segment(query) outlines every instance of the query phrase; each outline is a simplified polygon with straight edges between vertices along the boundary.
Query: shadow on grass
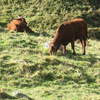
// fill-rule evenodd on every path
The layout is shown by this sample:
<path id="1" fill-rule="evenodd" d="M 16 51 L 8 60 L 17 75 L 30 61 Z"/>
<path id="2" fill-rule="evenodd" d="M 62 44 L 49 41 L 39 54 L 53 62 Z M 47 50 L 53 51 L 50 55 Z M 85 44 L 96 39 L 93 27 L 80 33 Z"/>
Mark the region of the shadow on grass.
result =
<path id="1" fill-rule="evenodd" d="M 38 36 L 43 35 L 45 37 L 50 37 L 51 35 L 49 33 L 45 32 L 40 33 L 36 32 L 32 33 L 28 33 L 28 35 L 32 36 L 33 35 Z"/>
<path id="2" fill-rule="evenodd" d="M 33 35 L 36 36 L 40 36 L 40 33 L 36 32 L 32 33 L 28 33 L 28 35 L 33 36 Z"/>
<path id="3" fill-rule="evenodd" d="M 95 57 L 94 55 L 90 54 L 91 55 L 86 55 L 78 54 L 78 53 L 75 55 L 73 55 L 71 50 L 67 50 L 65 56 L 64 57 L 67 59 L 72 59 L 76 61 L 86 61 L 91 63 L 84 69 L 84 67 L 83 66 L 79 67 L 81 66 L 74 64 L 76 65 L 72 64 L 69 64 L 67 61 L 65 65 L 64 63 L 64 65 L 74 68 L 75 73 L 74 71 L 75 74 L 77 69 L 78 71 L 83 75 L 78 78 L 73 78 L 73 76 L 66 76 L 65 78 L 66 82 L 69 81 L 74 81 L 76 83 L 80 84 L 86 82 L 89 84 L 94 83 L 96 80 L 96 78 L 91 76 L 88 72 L 87 70 L 89 66 L 90 67 L 94 65 L 92 64 L 94 64 L 98 61 L 96 60 L 100 60 L 100 59 Z M 57 63 L 53 62 L 52 61 L 52 65 L 56 65 L 63 64 L 63 62 L 57 61 L 55 62 Z M 47 63 L 50 63 L 50 61 L 45 61 L 47 62 L 43 65 L 49 64 Z M 58 55 L 56 56 L 62 56 L 64 55 L 62 54 Z M 84 65 L 83 63 L 82 65 Z M 72 71 L 71 73 L 73 73 Z M 83 81 L 85 82 L 82 82 Z"/>
<path id="4" fill-rule="evenodd" d="M 1 92 L 0 95 L 0 100 L 4 100 L 6 99 L 13 100 L 18 98 L 11 96 L 8 94 L 4 92 Z"/>
<path id="5" fill-rule="evenodd" d="M 73 55 L 72 51 L 70 50 L 66 50 L 66 55 L 65 53 L 64 57 L 78 61 L 87 61 L 91 63 L 90 66 L 90 67 L 98 61 L 96 60 L 100 60 L 100 58 L 96 58 L 94 55 L 90 54 L 89 55 L 87 54 L 83 55 L 83 54 L 76 53 L 76 55 Z M 62 55 L 64 54 L 60 55 L 60 56 L 64 56 Z"/>
<path id="6" fill-rule="evenodd" d="M 100 60 L 99 58 L 97 58 L 93 55 L 92 54 L 88 55 L 77 54 L 75 55 L 72 54 L 70 50 L 69 52 L 67 49 L 66 59 L 68 56 L 69 59 L 73 59 L 77 61 L 86 61 L 91 63 L 87 66 L 90 67 L 92 67 L 96 62 L 97 64 L 97 60 Z M 85 81 L 89 84 L 94 83 L 96 79 L 97 78 L 92 77 L 91 75 L 87 73 L 87 68 L 85 69 L 82 67 L 77 66 L 79 65 L 69 65 L 72 67 L 76 70 L 76 69 L 80 70 L 80 73 L 82 73 L 82 76 Z M 68 77 L 67 80 L 73 81 L 77 83 L 82 83 L 79 81 L 83 79 L 73 79 L 72 77 Z M 84 56 L 84 57 L 83 58 L 83 56 Z"/>
<path id="7" fill-rule="evenodd" d="M 90 67 L 94 65 L 92 64 L 94 64 L 98 61 L 96 60 L 100 60 L 100 59 L 95 57 L 94 55 L 90 54 L 88 58 L 87 55 L 83 55 L 79 54 L 77 55 L 72 59 L 74 59 L 78 61 L 86 61 L 90 62 L 89 68 Z M 84 56 L 84 57 L 83 58 L 83 56 Z"/>
<path id="8" fill-rule="evenodd" d="M 0 22 L 0 26 L 2 27 L 6 27 L 7 25 L 7 23 L 4 23 Z"/>
<path id="9" fill-rule="evenodd" d="M 25 100 L 27 99 L 28 100 L 35 100 L 26 95 L 21 93 L 17 94 L 18 96 L 17 97 L 11 96 L 8 94 L 4 92 L 1 92 L 0 95 L 0 100 L 3 100 L 8 99 L 6 100 L 10 99 L 8 100 L 13 100 L 17 99 L 18 100 L 18 97 L 20 100 L 22 96 L 22 99 L 24 96 Z"/>
<path id="10" fill-rule="evenodd" d="M 52 36 L 48 33 L 44 31 L 44 32 L 41 33 L 44 37 L 48 37 Z"/>
<path id="11" fill-rule="evenodd" d="M 9 31 L 3 28 L 0 28 L 0 34 L 2 32 L 7 33 Z"/>

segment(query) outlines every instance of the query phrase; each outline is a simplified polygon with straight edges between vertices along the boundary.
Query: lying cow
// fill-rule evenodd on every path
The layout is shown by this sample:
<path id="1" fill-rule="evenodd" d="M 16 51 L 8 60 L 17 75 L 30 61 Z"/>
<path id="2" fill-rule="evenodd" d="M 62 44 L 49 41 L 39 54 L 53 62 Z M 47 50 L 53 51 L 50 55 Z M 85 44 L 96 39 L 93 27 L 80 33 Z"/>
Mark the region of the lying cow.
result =
<path id="1" fill-rule="evenodd" d="M 78 39 L 79 39 L 82 45 L 83 53 L 83 55 L 85 55 L 85 51 L 87 36 L 87 23 L 83 20 L 85 19 L 77 18 L 79 19 L 74 19 L 70 21 L 65 22 L 60 25 L 57 30 L 57 32 L 53 40 L 50 44 L 50 55 L 52 55 L 52 53 L 57 52 L 57 51 L 62 43 L 63 47 L 63 54 L 65 54 L 66 50 L 66 46 L 68 43 L 72 43 L 71 44 L 73 51 L 74 56 L 76 53 L 74 49 L 74 41 Z"/>
<path id="2" fill-rule="evenodd" d="M 27 25 L 27 23 L 24 17 L 20 16 L 22 17 L 20 17 L 17 19 L 13 19 L 10 23 L 10 25 L 9 23 L 7 29 L 10 30 L 14 30 L 20 32 L 24 32 L 25 31 L 30 33 L 34 33 L 33 32 Z"/>

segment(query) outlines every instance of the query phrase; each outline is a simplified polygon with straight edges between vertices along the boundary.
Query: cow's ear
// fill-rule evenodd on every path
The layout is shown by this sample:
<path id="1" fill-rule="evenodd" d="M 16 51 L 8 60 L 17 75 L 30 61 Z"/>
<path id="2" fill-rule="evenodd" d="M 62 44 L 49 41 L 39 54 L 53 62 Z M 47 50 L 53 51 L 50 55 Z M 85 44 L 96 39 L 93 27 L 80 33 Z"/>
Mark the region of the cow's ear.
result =
<path id="1" fill-rule="evenodd" d="M 52 44 L 52 48 L 54 45 L 55 44 Z"/>

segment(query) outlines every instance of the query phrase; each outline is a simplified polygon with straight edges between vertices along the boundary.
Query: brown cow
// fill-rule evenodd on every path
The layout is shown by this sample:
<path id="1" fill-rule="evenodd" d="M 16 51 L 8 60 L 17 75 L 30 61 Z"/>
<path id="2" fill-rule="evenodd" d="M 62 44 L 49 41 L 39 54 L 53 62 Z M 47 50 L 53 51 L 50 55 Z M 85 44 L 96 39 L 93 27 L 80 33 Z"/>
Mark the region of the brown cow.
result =
<path id="1" fill-rule="evenodd" d="M 78 39 L 79 39 L 82 45 L 83 53 L 83 55 L 85 55 L 85 51 L 87 36 L 87 23 L 83 20 L 85 19 L 80 18 L 74 19 L 73 20 L 69 21 L 63 23 L 58 27 L 57 32 L 53 40 L 50 44 L 50 55 L 52 55 L 52 53 L 57 52 L 57 51 L 62 43 L 63 47 L 63 54 L 65 54 L 66 50 L 66 46 L 68 43 L 72 43 L 71 44 L 73 50 L 73 54 L 75 55 L 76 54 L 74 48 L 74 41 Z"/>
<path id="2" fill-rule="evenodd" d="M 22 17 L 20 17 L 17 19 L 13 19 L 10 23 L 10 25 L 9 23 L 7 29 L 10 30 L 14 30 L 20 32 L 24 32 L 25 31 L 30 33 L 34 33 L 33 32 L 27 25 L 27 23 L 24 17 L 20 16 Z"/>

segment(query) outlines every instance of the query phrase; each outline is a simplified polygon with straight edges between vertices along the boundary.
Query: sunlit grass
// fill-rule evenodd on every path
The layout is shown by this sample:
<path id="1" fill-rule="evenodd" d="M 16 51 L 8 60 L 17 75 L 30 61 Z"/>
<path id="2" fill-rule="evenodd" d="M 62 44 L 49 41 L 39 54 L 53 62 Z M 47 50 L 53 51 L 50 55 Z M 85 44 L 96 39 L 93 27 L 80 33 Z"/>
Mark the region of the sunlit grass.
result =
<path id="1" fill-rule="evenodd" d="M 7 32 L 8 33 L 4 33 L 0 34 L 0 71 L 1 75 L 0 76 L 1 81 L 0 82 L 2 85 L 0 86 L 6 90 L 4 91 L 11 93 L 15 91 L 19 91 L 24 93 L 28 95 L 36 100 L 49 100 L 53 99 L 60 100 L 71 100 L 73 99 L 78 100 L 83 99 L 81 100 L 90 99 L 99 99 L 99 93 L 100 71 L 100 60 L 99 56 L 100 54 L 99 49 L 100 41 L 94 40 L 89 39 L 87 45 L 86 50 L 86 54 L 84 57 L 82 54 L 82 48 L 80 43 L 76 41 L 75 44 L 76 56 L 73 56 L 71 46 L 69 43 L 66 47 L 67 51 L 65 56 L 59 51 L 54 55 L 50 56 L 49 53 L 49 48 L 46 49 L 44 48 L 45 42 L 50 41 L 52 40 L 51 36 L 46 35 L 45 37 L 44 32 L 40 34 L 36 33 L 32 35 L 28 35 L 27 33 Z"/>

